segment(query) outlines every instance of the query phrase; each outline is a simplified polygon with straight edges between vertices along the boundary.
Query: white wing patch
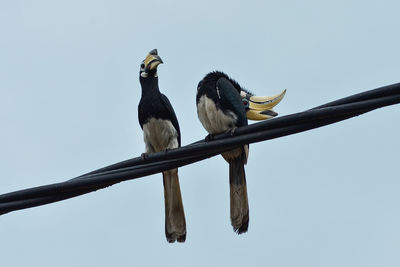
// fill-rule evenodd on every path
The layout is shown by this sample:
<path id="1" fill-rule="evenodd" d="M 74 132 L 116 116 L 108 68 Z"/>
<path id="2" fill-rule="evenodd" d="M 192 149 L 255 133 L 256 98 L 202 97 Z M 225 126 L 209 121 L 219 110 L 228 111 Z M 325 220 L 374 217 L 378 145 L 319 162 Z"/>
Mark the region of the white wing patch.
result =
<path id="1" fill-rule="evenodd" d="M 179 145 L 178 140 L 178 133 L 177 131 L 169 120 L 159 119 L 155 119 L 153 118 L 143 125 L 143 131 L 144 141 L 146 145 L 146 153 L 151 153 L 163 151 L 166 149 L 178 148 Z"/>
<path id="2" fill-rule="evenodd" d="M 233 128 L 237 121 L 237 117 L 232 111 L 224 112 L 216 107 L 214 101 L 209 98 L 204 94 L 199 100 L 197 107 L 198 115 L 201 122 L 205 129 L 211 134 L 223 133 Z"/>

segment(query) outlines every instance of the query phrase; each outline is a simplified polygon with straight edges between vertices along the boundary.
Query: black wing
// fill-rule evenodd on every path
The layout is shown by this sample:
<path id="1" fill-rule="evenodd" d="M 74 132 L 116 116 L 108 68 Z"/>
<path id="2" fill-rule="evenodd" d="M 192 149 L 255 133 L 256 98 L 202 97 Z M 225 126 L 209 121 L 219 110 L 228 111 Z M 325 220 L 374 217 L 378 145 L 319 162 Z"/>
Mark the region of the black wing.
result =
<path id="1" fill-rule="evenodd" d="M 170 119 L 172 124 L 177 131 L 178 133 L 178 138 L 179 148 L 181 145 L 181 134 L 179 125 L 178 120 L 175 113 L 173 108 L 168 98 L 163 94 L 161 94 L 161 99 L 163 103 L 163 105 L 166 110 L 166 113 L 168 114 L 165 114 L 167 119 Z"/>
<path id="2" fill-rule="evenodd" d="M 141 99 L 138 106 L 138 117 L 140 126 L 143 130 L 143 125 L 146 121 L 147 117 L 145 115 L 143 105 L 144 103 L 142 99 Z"/>
<path id="3" fill-rule="evenodd" d="M 245 108 L 242 102 L 240 95 L 238 91 L 232 84 L 228 79 L 223 77 L 218 79 L 216 84 L 218 97 L 220 101 L 221 106 L 234 112 L 238 117 L 237 126 L 243 126 L 248 125 L 247 117 Z"/>

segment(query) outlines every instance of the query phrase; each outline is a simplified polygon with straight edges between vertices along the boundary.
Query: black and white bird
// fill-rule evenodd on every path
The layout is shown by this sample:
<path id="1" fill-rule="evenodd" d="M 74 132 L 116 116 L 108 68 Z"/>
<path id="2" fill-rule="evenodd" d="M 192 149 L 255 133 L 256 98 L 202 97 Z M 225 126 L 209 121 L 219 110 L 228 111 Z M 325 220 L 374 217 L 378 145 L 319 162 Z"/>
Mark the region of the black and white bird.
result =
<path id="1" fill-rule="evenodd" d="M 159 56 L 155 48 L 147 56 L 141 65 L 140 72 L 140 82 L 142 90 L 141 99 L 138 108 L 139 123 L 143 131 L 144 140 L 146 149 L 146 154 L 177 148 L 181 146 L 181 134 L 177 118 L 172 106 L 166 96 L 160 92 L 158 83 L 157 66 L 163 62 Z M 168 170 L 163 172 L 164 197 L 165 205 L 165 233 L 168 242 L 184 242 L 186 238 L 186 225 L 182 199 L 179 182 L 178 173 L 178 169 Z"/>
<path id="2" fill-rule="evenodd" d="M 204 127 L 211 136 L 217 134 L 227 132 L 233 133 L 237 127 L 248 125 L 245 106 L 242 101 L 241 92 L 245 92 L 237 82 L 233 80 L 224 73 L 220 72 L 211 72 L 204 77 L 198 84 L 196 100 L 198 117 Z M 246 178 L 244 166 L 247 162 L 249 146 L 246 145 L 227 152 L 222 153 L 223 158 L 229 163 L 230 204 L 230 211 L 231 223 L 235 232 L 239 234 L 247 232 L 249 221 L 249 211 L 246 182 Z"/>

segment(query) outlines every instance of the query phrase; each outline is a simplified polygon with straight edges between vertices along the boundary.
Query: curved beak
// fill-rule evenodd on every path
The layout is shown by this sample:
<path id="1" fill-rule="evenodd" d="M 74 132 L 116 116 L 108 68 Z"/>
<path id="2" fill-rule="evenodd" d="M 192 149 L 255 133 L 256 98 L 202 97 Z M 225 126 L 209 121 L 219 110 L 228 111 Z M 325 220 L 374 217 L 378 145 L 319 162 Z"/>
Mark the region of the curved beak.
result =
<path id="1" fill-rule="evenodd" d="M 154 50 L 150 51 L 148 55 L 146 57 L 144 61 L 145 69 L 146 72 L 150 70 L 152 70 L 156 69 L 158 65 L 163 63 L 162 59 L 158 56 L 157 51 L 155 48 Z"/>
<path id="2" fill-rule="evenodd" d="M 261 111 L 253 110 L 249 109 L 246 113 L 248 119 L 257 121 L 269 119 L 274 117 L 278 115 L 278 113 L 277 113 L 272 110 L 267 110 Z"/>
<path id="3" fill-rule="evenodd" d="M 255 96 L 250 93 L 241 90 L 241 96 L 243 102 L 246 107 L 247 117 L 250 120 L 264 120 L 275 117 L 279 113 L 274 112 L 272 108 L 274 107 L 282 100 L 286 93 L 286 89 L 279 94 L 272 96 Z"/>

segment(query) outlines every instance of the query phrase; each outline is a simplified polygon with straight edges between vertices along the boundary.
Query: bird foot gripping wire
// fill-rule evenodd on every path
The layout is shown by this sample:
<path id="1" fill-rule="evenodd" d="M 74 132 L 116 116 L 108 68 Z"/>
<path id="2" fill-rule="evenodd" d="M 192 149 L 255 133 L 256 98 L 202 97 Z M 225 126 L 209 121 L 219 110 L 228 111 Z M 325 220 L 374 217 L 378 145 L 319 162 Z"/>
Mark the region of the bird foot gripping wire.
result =
<path id="1" fill-rule="evenodd" d="M 215 136 L 214 138 L 214 134 L 208 134 L 205 138 L 205 142 L 208 142 L 214 140 Z"/>
<path id="2" fill-rule="evenodd" d="M 227 131 L 227 134 L 231 135 L 229 136 L 234 136 L 235 133 L 238 127 L 235 127 L 231 128 L 231 129 Z"/>
<path id="3" fill-rule="evenodd" d="M 279 94 L 271 96 L 256 96 L 248 91 L 242 90 L 240 94 L 242 98 L 242 101 L 245 106 L 246 110 L 246 115 L 249 120 L 258 120 L 258 121 L 267 119 L 272 118 L 278 115 L 272 108 L 278 104 L 282 100 L 286 93 L 286 89 Z"/>
<path id="4" fill-rule="evenodd" d="M 205 142 L 209 142 L 215 139 L 215 135 L 213 134 L 208 134 L 205 138 Z M 235 133 L 237 129 L 237 127 L 233 127 L 233 128 L 228 130 L 227 132 L 226 130 L 226 134 L 229 134 L 230 136 L 234 136 Z"/>

